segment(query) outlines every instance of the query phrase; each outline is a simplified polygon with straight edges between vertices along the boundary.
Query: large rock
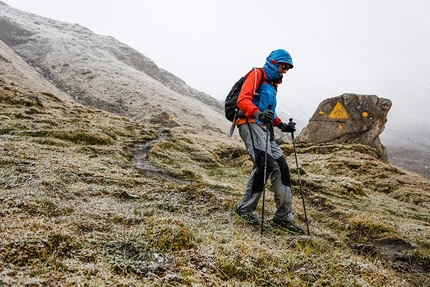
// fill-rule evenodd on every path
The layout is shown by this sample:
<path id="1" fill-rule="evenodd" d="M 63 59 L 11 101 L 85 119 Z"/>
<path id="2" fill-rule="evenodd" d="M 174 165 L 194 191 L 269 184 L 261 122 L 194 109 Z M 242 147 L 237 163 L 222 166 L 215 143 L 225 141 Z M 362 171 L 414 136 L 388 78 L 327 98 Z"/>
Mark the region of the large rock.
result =
<path id="1" fill-rule="evenodd" d="M 360 143 L 375 148 L 378 152 L 382 160 L 387 161 L 387 154 L 385 148 L 380 141 L 379 136 L 384 130 L 388 112 L 392 105 L 391 101 L 387 99 L 377 97 L 376 95 L 363 95 L 347 93 L 340 96 L 327 99 L 320 104 L 310 120 L 308 125 L 304 128 L 298 137 L 296 142 L 309 143 Z"/>

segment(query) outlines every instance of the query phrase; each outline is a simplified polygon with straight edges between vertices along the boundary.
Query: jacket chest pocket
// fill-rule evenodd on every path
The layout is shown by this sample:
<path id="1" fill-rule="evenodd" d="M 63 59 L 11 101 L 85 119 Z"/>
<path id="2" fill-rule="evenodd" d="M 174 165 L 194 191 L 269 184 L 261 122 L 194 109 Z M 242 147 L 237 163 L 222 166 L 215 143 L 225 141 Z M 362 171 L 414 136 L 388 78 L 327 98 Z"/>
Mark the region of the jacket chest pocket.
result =
<path id="1" fill-rule="evenodd" d="M 254 96 L 253 101 L 254 104 L 259 107 L 260 111 L 262 111 L 266 110 L 269 106 L 270 104 L 273 108 L 276 104 L 276 92 L 274 88 L 274 87 L 269 84 L 262 84 L 258 90 L 257 91 L 258 95 Z"/>

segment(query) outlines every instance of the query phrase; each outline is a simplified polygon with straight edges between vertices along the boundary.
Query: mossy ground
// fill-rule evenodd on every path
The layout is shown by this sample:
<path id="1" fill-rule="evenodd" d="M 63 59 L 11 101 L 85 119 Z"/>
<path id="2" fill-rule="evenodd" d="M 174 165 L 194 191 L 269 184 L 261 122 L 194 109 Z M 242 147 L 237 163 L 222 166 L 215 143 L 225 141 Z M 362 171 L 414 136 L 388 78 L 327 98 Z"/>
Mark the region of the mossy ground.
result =
<path id="1" fill-rule="evenodd" d="M 131 163 L 131 155 L 125 151 L 136 143 L 143 143 L 157 138 L 157 128 L 123 117 L 72 103 L 65 103 L 48 94 L 42 94 L 11 86 L 2 80 L 0 88 L 0 219 L 0 286 L 340 286 L 425 286 L 430 284 L 430 215 L 430 182 L 421 177 L 378 160 L 371 149 L 358 145 L 297 146 L 301 177 L 311 235 L 295 236 L 281 229 L 271 227 L 269 220 L 275 211 L 272 195 L 267 186 L 264 231 L 261 237 L 260 226 L 251 227 L 231 215 L 232 206 L 240 199 L 251 168 L 251 163 L 241 144 L 224 141 L 220 138 L 173 128 L 170 137 L 154 142 L 149 152 L 149 160 L 155 166 L 168 172 L 178 180 L 146 176 Z M 299 225 L 305 228 L 305 223 L 292 145 L 287 143 L 282 145 L 292 172 L 295 216 Z M 163 263 L 155 264 L 156 255 L 162 255 Z M 256 215 L 262 214 L 259 206 Z"/>

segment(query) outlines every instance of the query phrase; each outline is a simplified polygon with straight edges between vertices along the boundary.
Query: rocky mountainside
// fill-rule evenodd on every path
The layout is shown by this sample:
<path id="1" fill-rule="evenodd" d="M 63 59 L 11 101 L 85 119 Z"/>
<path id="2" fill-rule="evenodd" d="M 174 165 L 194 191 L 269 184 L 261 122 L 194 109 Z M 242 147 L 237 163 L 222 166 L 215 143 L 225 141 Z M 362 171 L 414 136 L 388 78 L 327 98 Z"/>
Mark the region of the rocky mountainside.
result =
<path id="1" fill-rule="evenodd" d="M 63 100 L 70 101 L 74 100 L 67 94 L 63 92 L 56 87 L 50 83 L 38 73 L 30 66 L 18 55 L 2 41 L 0 41 L 0 76 L 4 77 L 6 81 L 11 83 L 16 86 L 20 86 L 31 87 L 36 91 L 43 92 L 48 92 L 54 94 L 58 97 Z"/>
<path id="2" fill-rule="evenodd" d="M 241 143 L 226 140 L 217 133 L 211 134 L 177 126 L 153 125 L 70 101 L 63 101 L 48 92 L 39 93 L 32 87 L 16 86 L 0 75 L 0 263 L 0 286 L 292 286 L 397 286 L 407 287 L 430 286 L 430 181 L 379 160 L 376 150 L 359 144 L 313 145 L 297 145 L 301 179 L 311 235 L 295 236 L 280 228 L 272 227 L 269 221 L 275 210 L 275 203 L 269 191 L 266 196 L 264 231 L 246 224 L 230 213 L 234 205 L 240 199 L 252 165 Z M 295 216 L 298 224 L 304 227 L 305 222 L 292 144 L 281 145 L 292 172 Z M 259 205 L 256 214 L 260 217 L 262 211 Z"/>
<path id="3" fill-rule="evenodd" d="M 132 48 L 121 43 L 111 37 L 98 35 L 87 29 L 78 25 L 56 21 L 18 10 L 4 4 L 0 3 L 0 39 L 8 45 L 28 63 L 32 65 L 37 71 L 62 91 L 73 97 L 77 102 L 132 117 L 139 120 L 149 121 L 152 117 L 162 112 L 166 113 L 182 124 L 199 128 L 208 127 L 207 123 L 218 122 L 217 128 L 228 128 L 228 123 L 223 119 L 221 103 L 211 97 L 188 86 L 185 82 L 166 71 L 157 67 L 151 60 Z"/>
<path id="4" fill-rule="evenodd" d="M 10 47 L 67 97 L 72 97 L 75 101 L 147 122 L 160 120 L 199 130 L 207 130 L 224 135 L 229 131 L 229 124 L 222 115 L 222 105 L 217 100 L 202 92 L 197 91 L 176 76 L 161 68 L 141 53 L 111 37 L 98 35 L 79 25 L 52 20 L 18 10 L 0 2 L 0 39 Z M 389 114 L 388 128 L 381 136 L 382 144 L 386 145 L 389 161 L 430 179 L 430 146 L 429 142 L 430 136 L 421 121 L 411 119 L 411 113 L 403 111 L 399 115 L 399 108 L 396 115 Z M 297 113 L 301 107 L 297 107 L 296 119 L 302 129 L 309 119 Z M 319 105 L 310 98 L 300 99 L 310 110 L 315 108 Z M 284 115 L 281 105 L 278 113 L 285 119 L 291 115 Z M 408 97 L 404 96 L 400 105 L 408 101 Z M 392 103 L 396 108 L 400 103 L 396 101 Z"/>

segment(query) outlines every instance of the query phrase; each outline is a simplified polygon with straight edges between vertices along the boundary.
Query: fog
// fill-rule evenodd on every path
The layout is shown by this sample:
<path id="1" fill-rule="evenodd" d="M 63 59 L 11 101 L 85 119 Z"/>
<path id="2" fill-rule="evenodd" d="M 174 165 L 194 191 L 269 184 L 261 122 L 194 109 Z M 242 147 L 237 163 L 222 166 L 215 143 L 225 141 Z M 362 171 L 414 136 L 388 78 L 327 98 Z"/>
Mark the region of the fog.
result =
<path id="1" fill-rule="evenodd" d="M 268 54 L 274 49 L 283 48 L 291 53 L 295 66 L 288 74 L 279 89 L 280 110 L 305 122 L 312 114 L 321 100 L 347 92 L 372 94 L 391 99 L 393 104 L 387 125 L 388 130 L 405 121 L 426 123 L 429 118 L 430 90 L 430 16 L 430 0 L 389 0 L 375 1 L 371 0 L 349 1 L 334 0 L 320 1 L 253 0 L 179 1 L 168 0 L 150 1 L 120 1 L 4 0 L 7 4 L 22 10 L 58 20 L 82 25 L 99 34 L 112 36 L 138 50 L 158 65 L 186 81 L 190 85 L 222 101 L 234 82 L 254 66 L 262 66 Z"/>

